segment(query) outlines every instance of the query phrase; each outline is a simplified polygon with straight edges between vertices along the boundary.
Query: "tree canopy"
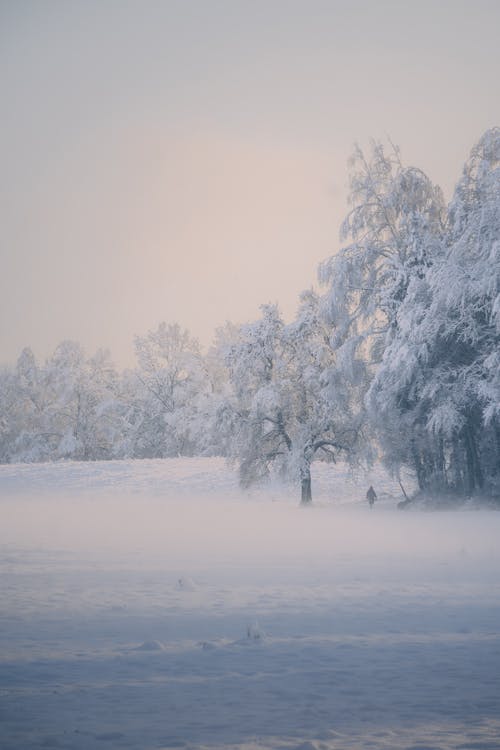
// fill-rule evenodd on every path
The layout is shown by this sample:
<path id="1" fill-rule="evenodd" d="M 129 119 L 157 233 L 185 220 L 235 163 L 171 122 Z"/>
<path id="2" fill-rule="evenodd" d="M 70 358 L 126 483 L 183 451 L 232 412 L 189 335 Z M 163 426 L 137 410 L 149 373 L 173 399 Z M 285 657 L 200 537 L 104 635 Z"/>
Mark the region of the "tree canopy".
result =
<path id="1" fill-rule="evenodd" d="M 224 455 L 238 465 L 242 485 L 247 487 L 274 474 L 299 484 L 302 503 L 312 500 L 311 467 L 314 460 L 368 463 L 378 456 L 397 478 L 403 468 L 414 473 L 420 493 L 453 499 L 477 494 L 500 497 L 500 128 L 491 128 L 473 148 L 448 206 L 441 192 L 419 168 L 405 166 L 395 145 L 373 143 L 368 155 L 356 146 L 350 162 L 350 208 L 340 230 L 341 248 L 319 267 L 320 292 L 303 291 L 294 320 L 286 322 L 276 305 L 263 305 L 258 320 L 239 326 L 229 323 L 217 332 L 213 347 L 205 354 L 191 334 L 176 323 L 163 323 L 135 339 L 137 366 L 120 374 L 105 351 L 88 357 L 77 342 L 63 341 L 45 363 L 38 363 L 30 348 L 23 349 L 15 366 L 0 370 L 0 461 L 89 460 L 128 457 L 163 457 L 177 455 Z"/>

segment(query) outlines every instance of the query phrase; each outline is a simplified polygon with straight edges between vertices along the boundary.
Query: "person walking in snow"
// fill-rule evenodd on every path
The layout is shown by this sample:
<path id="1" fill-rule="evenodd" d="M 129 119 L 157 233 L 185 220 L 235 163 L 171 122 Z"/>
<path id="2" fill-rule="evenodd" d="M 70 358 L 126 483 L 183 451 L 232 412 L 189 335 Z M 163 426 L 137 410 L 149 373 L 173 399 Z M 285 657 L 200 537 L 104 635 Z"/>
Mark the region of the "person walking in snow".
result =
<path id="1" fill-rule="evenodd" d="M 377 496 L 375 490 L 374 490 L 372 485 L 371 484 L 366 494 L 366 498 L 369 504 L 371 510 L 375 501 L 376 499 L 377 501 Z"/>

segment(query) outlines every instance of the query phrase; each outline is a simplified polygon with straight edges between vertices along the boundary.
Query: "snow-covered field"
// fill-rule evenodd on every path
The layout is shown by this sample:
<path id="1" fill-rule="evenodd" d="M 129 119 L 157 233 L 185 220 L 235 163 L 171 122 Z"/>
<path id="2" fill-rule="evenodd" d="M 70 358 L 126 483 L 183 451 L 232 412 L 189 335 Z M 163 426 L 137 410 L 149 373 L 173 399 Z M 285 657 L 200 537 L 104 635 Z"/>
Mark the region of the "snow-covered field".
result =
<path id="1" fill-rule="evenodd" d="M 78 750 L 169 748 L 335 750 L 358 748 L 410 750 L 493 750 L 500 747 L 500 513 L 492 511 L 398 512 L 399 488 L 380 472 L 354 482 L 342 467 L 318 466 L 314 476 L 315 507 L 299 509 L 297 492 L 275 486 L 249 495 L 240 494 L 234 474 L 218 459 L 176 459 L 159 461 L 0 466 L 1 605 L 0 610 L 0 749 L 64 748 Z M 363 498 L 371 481 L 381 498 L 371 512 Z"/>

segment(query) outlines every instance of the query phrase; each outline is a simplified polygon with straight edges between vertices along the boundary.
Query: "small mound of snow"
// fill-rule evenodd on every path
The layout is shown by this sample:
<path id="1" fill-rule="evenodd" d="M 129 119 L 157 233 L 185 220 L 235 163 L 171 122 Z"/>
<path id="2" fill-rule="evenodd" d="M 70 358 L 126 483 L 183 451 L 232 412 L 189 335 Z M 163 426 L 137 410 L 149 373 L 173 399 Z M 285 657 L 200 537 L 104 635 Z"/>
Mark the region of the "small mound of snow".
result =
<path id="1" fill-rule="evenodd" d="M 245 646 L 262 643 L 265 639 L 265 634 L 256 621 L 254 623 L 247 625 L 245 637 L 233 642 L 231 645 L 236 646 Z"/>
<path id="2" fill-rule="evenodd" d="M 164 645 L 160 641 L 154 640 L 149 640 L 144 642 L 133 650 L 140 651 L 160 651 L 164 650 Z"/>
<path id="3" fill-rule="evenodd" d="M 247 626 L 247 640 L 259 641 L 264 639 L 265 635 L 259 626 L 257 622 L 254 623 Z"/>
<path id="4" fill-rule="evenodd" d="M 182 577 L 177 580 L 176 589 L 184 591 L 192 591 L 196 590 L 196 585 L 192 579 L 188 577 Z"/>
<path id="5" fill-rule="evenodd" d="M 198 644 L 202 649 L 207 651 L 209 650 L 213 650 L 217 648 L 215 644 L 210 642 L 204 641 Z"/>

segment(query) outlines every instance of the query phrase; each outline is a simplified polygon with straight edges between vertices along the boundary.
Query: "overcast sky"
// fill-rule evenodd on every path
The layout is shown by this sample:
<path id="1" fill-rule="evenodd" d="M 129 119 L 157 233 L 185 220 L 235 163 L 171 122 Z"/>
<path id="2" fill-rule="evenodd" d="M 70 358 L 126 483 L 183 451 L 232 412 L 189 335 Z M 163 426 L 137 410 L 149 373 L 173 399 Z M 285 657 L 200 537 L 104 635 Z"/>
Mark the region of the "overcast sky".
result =
<path id="1" fill-rule="evenodd" d="M 44 359 L 64 337 L 79 340 L 91 354 L 99 347 L 110 348 L 118 365 L 133 364 L 133 337 L 164 321 L 178 321 L 208 345 L 216 325 L 255 319 L 260 303 L 277 301 L 288 318 L 294 313 L 299 291 L 315 283 L 317 264 L 338 249 L 338 225 L 346 209 L 347 163 L 353 144 L 390 136 L 401 148 L 404 162 L 422 167 L 449 195 L 470 149 L 487 127 L 500 124 L 500 5 L 498 1 L 313 0 L 183 1 L 0 0 L 0 216 L 1 238 L 0 311 L 0 363 L 12 362 L 27 344 Z"/>

